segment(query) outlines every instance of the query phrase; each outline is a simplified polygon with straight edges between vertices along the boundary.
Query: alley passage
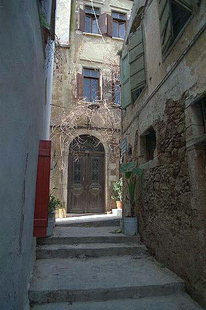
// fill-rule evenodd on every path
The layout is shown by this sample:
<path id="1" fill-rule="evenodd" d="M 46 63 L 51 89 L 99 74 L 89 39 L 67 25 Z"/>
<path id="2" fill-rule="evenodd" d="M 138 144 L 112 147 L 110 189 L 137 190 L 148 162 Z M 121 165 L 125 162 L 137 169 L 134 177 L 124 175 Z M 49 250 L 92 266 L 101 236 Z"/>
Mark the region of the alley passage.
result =
<path id="1" fill-rule="evenodd" d="M 129 237 L 117 232 L 118 230 L 119 220 L 112 220 L 89 223 L 59 223 L 55 230 L 54 236 L 49 238 L 41 239 L 41 243 L 37 247 L 37 258 L 30 290 L 30 302 L 33 310 L 126 310 L 196 310 L 201 309 L 198 305 L 191 300 L 184 290 L 184 282 L 174 274 L 156 262 L 147 252 L 145 246 L 140 243 L 138 237 Z"/>

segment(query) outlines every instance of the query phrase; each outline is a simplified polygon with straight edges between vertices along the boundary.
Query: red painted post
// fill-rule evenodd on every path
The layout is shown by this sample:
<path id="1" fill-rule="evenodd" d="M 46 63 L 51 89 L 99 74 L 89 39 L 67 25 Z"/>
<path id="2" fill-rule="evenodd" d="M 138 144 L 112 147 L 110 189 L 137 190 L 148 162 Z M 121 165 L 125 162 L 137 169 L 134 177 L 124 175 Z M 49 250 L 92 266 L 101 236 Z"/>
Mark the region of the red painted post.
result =
<path id="1" fill-rule="evenodd" d="M 34 230 L 33 235 L 36 237 L 46 237 L 47 226 L 48 220 L 48 211 L 49 195 L 50 173 L 51 151 L 51 141 L 41 140 L 39 145 L 38 166 L 37 170 L 36 193 L 35 203 L 34 220 Z"/>

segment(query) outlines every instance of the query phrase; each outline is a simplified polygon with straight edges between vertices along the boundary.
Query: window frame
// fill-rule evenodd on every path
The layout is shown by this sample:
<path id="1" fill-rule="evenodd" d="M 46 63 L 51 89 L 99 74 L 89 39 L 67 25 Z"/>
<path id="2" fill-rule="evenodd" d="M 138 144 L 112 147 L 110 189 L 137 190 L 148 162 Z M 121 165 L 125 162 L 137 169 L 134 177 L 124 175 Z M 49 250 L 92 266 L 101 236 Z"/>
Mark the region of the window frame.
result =
<path id="1" fill-rule="evenodd" d="M 127 13 L 120 12 L 116 11 L 112 11 L 111 13 L 112 21 L 112 37 L 115 38 L 119 38 L 124 40 L 126 33 L 127 26 L 126 28 L 127 20 Z M 120 23 L 123 23 L 124 25 L 125 34 L 124 37 L 122 37 L 119 35 L 120 31 Z M 116 37 L 114 34 L 114 28 L 113 24 L 116 23 L 117 23 L 118 33 L 118 34 Z M 123 19 L 116 17 L 113 16 L 114 13 L 120 14 L 124 15 L 125 18 Z"/>
<path id="2" fill-rule="evenodd" d="M 83 73 L 82 71 L 83 81 L 83 98 L 86 98 L 85 100 L 87 102 L 95 102 L 100 100 L 100 70 L 98 69 L 93 68 L 83 67 Z M 85 95 L 84 86 L 85 88 L 84 83 L 85 79 L 95 80 L 98 81 L 97 89 L 97 93 L 98 93 L 97 99 L 93 100 L 92 99 L 92 89 L 90 89 L 90 98 L 89 98 L 90 100 L 89 101 L 87 96 L 87 99 Z M 95 71 L 97 72 L 97 76 L 92 76 L 88 74 L 85 73 L 85 70 L 90 70 L 95 72 Z"/>
<path id="3" fill-rule="evenodd" d="M 84 6 L 85 20 L 85 24 L 84 28 L 86 33 L 96 34 L 100 34 L 99 29 L 97 23 L 98 25 L 98 21 L 100 14 L 101 16 L 101 12 L 100 8 L 96 7 L 92 8 L 94 7 L 87 5 Z M 89 33 L 86 29 L 86 20 L 89 16 L 90 20 L 90 30 Z M 87 7 L 88 8 L 91 8 L 92 10 L 94 9 L 95 12 L 96 9 L 98 10 L 98 14 L 97 12 L 89 13 L 91 12 L 86 12 Z M 93 26 L 94 28 L 93 22 L 96 22 L 97 32 L 93 32 Z"/>
<path id="4" fill-rule="evenodd" d="M 177 42 L 183 34 L 184 31 L 187 26 L 191 21 L 194 16 L 193 11 L 193 10 L 183 4 L 178 2 L 178 0 L 168 0 L 170 8 L 170 16 L 172 24 L 172 39 L 170 43 L 166 49 L 164 50 L 166 51 L 162 51 L 163 58 L 163 62 L 165 60 L 170 53 L 173 48 L 176 44 Z M 182 7 L 191 12 L 190 16 L 182 27 L 178 34 L 174 37 L 173 32 L 174 25 L 174 21 L 172 13 L 172 2 L 176 2 L 178 6 L 179 5 L 182 6 Z M 161 45 L 162 47 L 162 42 Z M 160 35 L 161 37 L 161 34 Z"/>

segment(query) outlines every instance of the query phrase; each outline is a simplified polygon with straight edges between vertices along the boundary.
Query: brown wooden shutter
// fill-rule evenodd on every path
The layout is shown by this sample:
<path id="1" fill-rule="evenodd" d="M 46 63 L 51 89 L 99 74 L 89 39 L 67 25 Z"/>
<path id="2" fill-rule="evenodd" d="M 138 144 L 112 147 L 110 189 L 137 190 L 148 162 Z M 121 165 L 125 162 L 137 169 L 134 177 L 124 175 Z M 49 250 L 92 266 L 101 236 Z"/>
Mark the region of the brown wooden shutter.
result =
<path id="1" fill-rule="evenodd" d="M 85 14 L 84 10 L 80 9 L 79 12 L 79 30 L 83 31 L 84 33 L 85 29 Z"/>
<path id="2" fill-rule="evenodd" d="M 77 97 L 78 99 L 82 99 L 83 97 L 83 75 L 79 73 L 77 73 Z"/>
<path id="3" fill-rule="evenodd" d="M 112 37 L 113 32 L 113 28 L 112 24 L 113 20 L 111 15 L 107 14 L 107 35 L 111 37 Z"/>
<path id="4" fill-rule="evenodd" d="M 102 34 L 103 35 L 107 34 L 107 14 L 105 13 L 101 15 L 100 15 L 98 20 L 100 29 Z"/>

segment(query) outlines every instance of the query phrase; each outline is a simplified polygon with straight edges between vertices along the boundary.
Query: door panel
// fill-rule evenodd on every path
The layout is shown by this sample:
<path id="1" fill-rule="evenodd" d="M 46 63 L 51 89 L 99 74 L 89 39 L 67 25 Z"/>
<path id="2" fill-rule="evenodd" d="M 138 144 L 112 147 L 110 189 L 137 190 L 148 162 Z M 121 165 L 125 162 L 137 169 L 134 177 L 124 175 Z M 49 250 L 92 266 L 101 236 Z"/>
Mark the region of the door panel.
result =
<path id="1" fill-rule="evenodd" d="M 87 194 L 88 192 L 88 201 L 87 212 L 93 213 L 104 212 L 104 172 L 104 155 L 97 155 L 90 153 L 88 157 L 88 172 L 87 174 L 88 178 L 87 183 L 88 189 Z"/>
<path id="2" fill-rule="evenodd" d="M 100 213 L 104 212 L 105 197 L 105 174 L 104 157 L 104 153 L 98 152 L 85 152 L 75 156 L 71 155 L 69 156 L 68 187 L 68 212 L 73 213 Z M 79 160 L 75 160 L 76 157 Z"/>
<path id="3" fill-rule="evenodd" d="M 85 183 L 84 177 L 85 161 L 85 157 L 83 156 L 79 156 L 78 160 L 73 156 L 69 156 L 69 164 L 68 185 L 68 202 L 69 212 L 74 213 L 84 213 L 84 196 L 85 186 L 84 181 Z"/>

